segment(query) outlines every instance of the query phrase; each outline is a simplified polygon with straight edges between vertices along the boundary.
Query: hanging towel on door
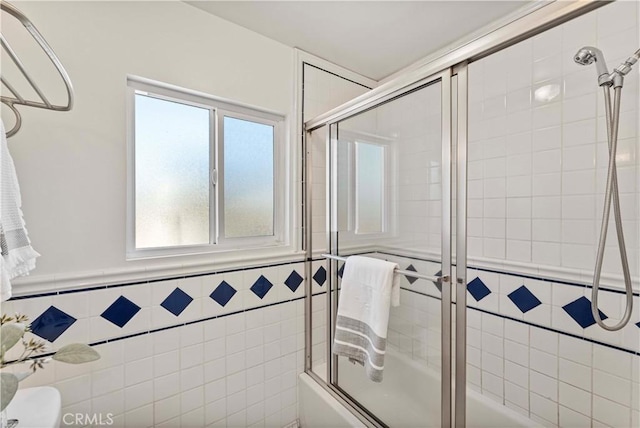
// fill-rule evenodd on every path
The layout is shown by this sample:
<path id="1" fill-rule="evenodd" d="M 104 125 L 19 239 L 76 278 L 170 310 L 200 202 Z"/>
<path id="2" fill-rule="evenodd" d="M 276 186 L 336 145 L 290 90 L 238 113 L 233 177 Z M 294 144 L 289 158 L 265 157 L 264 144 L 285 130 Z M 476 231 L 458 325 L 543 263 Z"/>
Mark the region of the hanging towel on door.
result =
<path id="1" fill-rule="evenodd" d="M 384 361 L 390 306 L 399 306 L 399 277 L 394 271 L 398 268 L 397 264 L 373 258 L 358 256 L 352 256 L 347 258 L 341 284 L 333 348 L 334 353 L 364 365 L 368 377 L 375 382 L 381 382 L 383 377 Z"/>
<path id="2" fill-rule="evenodd" d="M 0 120 L 0 255 L 0 301 L 4 301 L 11 297 L 11 280 L 19 276 L 28 275 L 29 271 L 35 268 L 35 260 L 39 255 L 31 246 L 23 218 L 21 207 L 21 196 L 14 164 L 9 151 L 4 124 Z"/>

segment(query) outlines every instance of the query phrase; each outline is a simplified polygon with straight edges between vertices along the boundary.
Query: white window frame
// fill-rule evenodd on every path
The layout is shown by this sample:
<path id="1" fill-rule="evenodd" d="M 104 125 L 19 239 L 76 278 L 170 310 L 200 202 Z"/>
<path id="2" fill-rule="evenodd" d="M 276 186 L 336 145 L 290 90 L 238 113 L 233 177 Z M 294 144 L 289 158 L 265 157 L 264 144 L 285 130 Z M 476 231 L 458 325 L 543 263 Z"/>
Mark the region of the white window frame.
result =
<path id="1" fill-rule="evenodd" d="M 389 148 L 388 144 L 382 144 L 361 138 L 353 140 L 353 145 L 354 157 L 352 166 L 354 178 L 354 201 L 353 203 L 355 210 L 349 215 L 354 217 L 353 224 L 354 235 L 384 235 L 388 230 L 389 193 L 387 188 L 388 184 L 388 152 Z M 358 179 L 359 161 L 358 151 L 361 144 L 379 147 L 382 149 L 382 165 L 383 171 L 382 178 L 381 201 L 382 199 L 380 226 L 381 230 L 373 232 L 366 232 L 360 231 L 359 218 L 359 214 L 360 208 L 358 203 L 359 195 L 359 183 Z"/>
<path id="2" fill-rule="evenodd" d="M 126 260 L 172 256 L 237 251 L 279 247 L 285 246 L 286 226 L 285 206 L 286 202 L 286 160 L 284 151 L 286 138 L 285 115 L 249 106 L 206 94 L 143 78 L 128 76 L 127 81 L 127 197 Z M 210 161 L 209 200 L 209 243 L 205 244 L 148 248 L 136 248 L 136 240 L 135 125 L 135 94 L 141 94 L 146 96 L 196 107 L 208 109 L 210 129 L 209 144 Z M 228 238 L 224 236 L 224 167 L 223 163 L 224 131 L 224 116 L 272 126 L 274 130 L 273 152 L 274 160 L 273 195 L 274 199 L 273 234 L 268 236 Z"/>
<path id="3" fill-rule="evenodd" d="M 394 208 L 394 202 L 391 197 L 390 189 L 393 184 L 393 179 L 395 172 L 394 161 L 395 153 L 393 140 L 375 135 L 358 132 L 339 130 L 339 140 L 341 144 L 348 144 L 348 165 L 349 171 L 348 175 L 347 198 L 347 224 L 348 230 L 342 232 L 342 237 L 351 243 L 372 242 L 377 242 L 381 239 L 389 239 L 394 235 L 395 226 L 392 222 Z M 383 147 L 383 168 L 384 166 L 382 197 L 383 204 L 382 209 L 382 232 L 358 232 L 357 227 L 357 148 L 357 143 L 369 144 Z"/>

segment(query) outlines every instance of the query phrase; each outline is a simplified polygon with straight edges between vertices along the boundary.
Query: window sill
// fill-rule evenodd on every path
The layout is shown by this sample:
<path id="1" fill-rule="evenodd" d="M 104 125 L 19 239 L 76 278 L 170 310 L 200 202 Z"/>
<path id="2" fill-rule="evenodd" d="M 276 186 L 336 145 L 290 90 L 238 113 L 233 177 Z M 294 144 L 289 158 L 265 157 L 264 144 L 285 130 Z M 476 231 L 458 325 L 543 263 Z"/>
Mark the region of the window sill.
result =
<path id="1" fill-rule="evenodd" d="M 167 258 L 163 256 L 161 264 L 158 257 L 153 258 L 137 259 L 131 263 L 137 265 L 131 267 L 79 272 L 71 272 L 53 275 L 32 275 L 20 278 L 13 282 L 13 297 L 45 293 L 57 292 L 98 286 L 102 287 L 113 285 L 136 282 L 144 282 L 154 280 L 200 274 L 211 273 L 225 270 L 299 261 L 303 261 L 305 252 L 292 250 L 291 247 L 272 247 L 252 250 L 200 254 L 189 256 Z"/>

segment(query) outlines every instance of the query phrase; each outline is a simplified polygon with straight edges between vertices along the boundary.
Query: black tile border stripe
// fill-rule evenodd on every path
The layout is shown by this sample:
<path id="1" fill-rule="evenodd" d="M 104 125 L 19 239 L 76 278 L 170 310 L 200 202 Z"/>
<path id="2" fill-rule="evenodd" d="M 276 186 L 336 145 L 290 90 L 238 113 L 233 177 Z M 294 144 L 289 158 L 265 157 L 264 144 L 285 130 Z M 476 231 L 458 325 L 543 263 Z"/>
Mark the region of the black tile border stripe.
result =
<path id="1" fill-rule="evenodd" d="M 294 298 L 245 309 L 235 311 L 218 315 L 203 318 L 186 322 L 157 328 L 112 338 L 89 343 L 88 346 L 98 346 L 149 334 L 200 323 L 239 314 L 253 311 L 283 304 L 295 302 L 303 299 L 306 297 L 304 296 Z M 44 358 L 52 356 L 55 352 L 47 352 L 49 353 L 40 354 L 32 356 L 25 361 L 36 359 Z M 13 361 L 8 361 L 7 363 L 15 362 Z"/>
<path id="2" fill-rule="evenodd" d="M 162 327 L 118 337 L 90 343 L 89 346 L 97 346 L 103 344 L 115 342 L 135 337 L 154 333 L 204 322 L 235 315 L 242 313 L 251 312 L 256 310 L 293 302 L 304 299 L 304 296 L 272 303 L 222 314 L 214 316 L 207 317 L 178 324 Z"/>
<path id="3" fill-rule="evenodd" d="M 293 264 L 327 260 L 321 257 L 307 259 L 231 269 L 225 269 L 203 273 L 158 279 L 138 281 L 111 285 L 98 286 L 69 290 L 57 291 L 13 297 L 8 301 L 15 301 L 41 297 L 69 294 L 135 285 L 205 276 L 251 270 L 269 268 Z M 89 346 L 96 346 L 117 341 L 198 323 L 233 315 L 304 299 L 305 295 L 296 298 L 219 315 L 158 328 L 105 340 L 89 343 Z M 640 351 L 631 350 L 555 329 L 475 307 L 466 306 L 470 309 L 507 319 L 578 339 L 586 341 L 620 351 L 640 356 Z M 521 274 L 474 267 L 469 266 L 470 269 L 531 279 L 558 283 L 585 288 L 593 288 L 588 285 Z M 373 251 L 379 254 L 435 263 L 441 263 L 435 260 L 403 255 L 381 251 Z M 402 287 L 403 290 L 435 299 L 442 300 L 438 297 Z M 45 358 L 54 354 L 52 353 L 38 355 L 31 358 Z M 311 294 L 315 296 L 326 294 L 326 290 Z M 622 290 L 614 290 L 604 289 L 607 291 L 624 294 Z M 372 252 L 363 252 L 358 254 L 368 254 Z M 640 293 L 634 293 L 638 297 Z"/>
<path id="4" fill-rule="evenodd" d="M 638 356 L 640 356 L 640 351 L 637 351 L 602 342 L 597 340 L 581 336 L 571 333 L 544 326 L 497 313 L 480 308 L 471 306 L 467 306 L 467 308 L 473 310 L 516 322 L 559 334 L 582 340 L 623 352 Z M 441 300 L 441 298 L 436 296 L 413 290 L 401 286 L 402 290 L 437 300 Z M 455 305 L 456 301 L 451 303 Z"/>
<path id="5" fill-rule="evenodd" d="M 259 265 L 246 267 L 215 270 L 203 273 L 183 275 L 136 281 L 89 287 L 49 292 L 23 295 L 12 297 L 7 301 L 16 301 L 42 297 L 70 294 L 116 288 L 136 285 L 149 284 L 159 282 L 186 279 L 197 277 L 230 273 L 260 269 L 264 269 L 299 263 L 305 263 L 304 259 L 282 262 L 265 265 Z"/>
<path id="6" fill-rule="evenodd" d="M 474 270 L 511 276 L 535 280 L 546 282 L 557 283 L 570 286 L 585 288 L 592 288 L 594 287 L 590 284 L 574 282 L 558 279 L 552 279 L 524 273 L 520 273 L 498 270 L 470 265 L 466 268 Z M 419 257 L 402 255 L 384 251 L 375 251 L 376 253 L 389 256 L 398 257 L 439 264 L 442 261 L 431 259 L 421 258 Z M 616 289 L 612 289 L 602 286 L 599 288 L 603 291 L 619 294 L 625 294 L 625 291 Z M 633 292 L 633 296 L 640 296 L 640 292 Z"/>

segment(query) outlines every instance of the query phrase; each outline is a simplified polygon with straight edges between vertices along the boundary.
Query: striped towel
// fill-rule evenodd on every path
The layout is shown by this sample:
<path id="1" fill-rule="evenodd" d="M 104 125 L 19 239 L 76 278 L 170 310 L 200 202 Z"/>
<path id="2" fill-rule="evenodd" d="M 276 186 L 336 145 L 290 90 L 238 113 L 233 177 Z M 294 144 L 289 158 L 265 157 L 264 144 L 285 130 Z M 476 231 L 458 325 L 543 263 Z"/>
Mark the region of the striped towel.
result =
<path id="1" fill-rule="evenodd" d="M 384 361 L 390 306 L 399 306 L 399 276 L 394 274 L 397 264 L 382 260 L 358 256 L 352 256 L 347 259 L 341 284 L 335 333 L 333 347 L 333 353 L 364 365 L 368 377 L 375 382 L 381 382 L 383 377 Z"/>
<path id="2" fill-rule="evenodd" d="M 35 258 L 40 255 L 31 247 L 22 214 L 20 191 L 14 164 L 9 152 L 4 125 L 0 120 L 0 255 L 0 301 L 4 301 L 11 297 L 11 285 L 10 281 L 16 277 L 27 275 L 29 271 L 35 268 Z"/>

